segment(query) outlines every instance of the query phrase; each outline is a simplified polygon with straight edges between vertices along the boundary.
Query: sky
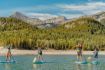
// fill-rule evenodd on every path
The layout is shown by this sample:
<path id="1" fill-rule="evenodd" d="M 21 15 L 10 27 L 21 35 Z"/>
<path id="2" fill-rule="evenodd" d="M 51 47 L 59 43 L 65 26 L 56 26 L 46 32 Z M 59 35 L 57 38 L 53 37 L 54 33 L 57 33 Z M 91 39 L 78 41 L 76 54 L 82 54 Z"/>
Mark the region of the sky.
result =
<path id="1" fill-rule="evenodd" d="M 105 11 L 105 0 L 0 0 L 0 16 L 9 16 L 15 12 L 20 12 L 28 16 L 33 17 L 37 17 L 43 20 L 46 19 L 59 16 L 65 16 L 67 18 L 73 18 L 81 16 L 95 14 L 99 12 Z"/>

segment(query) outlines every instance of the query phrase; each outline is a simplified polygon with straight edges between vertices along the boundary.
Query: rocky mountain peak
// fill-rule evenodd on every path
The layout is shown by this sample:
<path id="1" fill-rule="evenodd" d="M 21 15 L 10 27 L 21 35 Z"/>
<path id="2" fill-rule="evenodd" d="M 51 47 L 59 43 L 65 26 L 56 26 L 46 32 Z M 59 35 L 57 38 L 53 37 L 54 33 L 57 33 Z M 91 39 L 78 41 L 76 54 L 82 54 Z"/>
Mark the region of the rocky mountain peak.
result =
<path id="1" fill-rule="evenodd" d="M 23 19 L 22 20 L 29 18 L 27 16 L 19 12 L 16 12 L 9 17 L 12 17 L 19 19 Z"/>

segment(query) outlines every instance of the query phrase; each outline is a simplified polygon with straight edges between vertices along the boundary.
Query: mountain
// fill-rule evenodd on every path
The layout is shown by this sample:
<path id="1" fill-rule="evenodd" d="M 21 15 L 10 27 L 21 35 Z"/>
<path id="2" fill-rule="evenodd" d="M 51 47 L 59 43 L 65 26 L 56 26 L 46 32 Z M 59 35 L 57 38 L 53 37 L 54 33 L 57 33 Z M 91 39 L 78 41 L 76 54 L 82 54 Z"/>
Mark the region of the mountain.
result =
<path id="1" fill-rule="evenodd" d="M 25 20 L 30 19 L 28 17 L 23 14 L 19 12 L 16 12 L 9 17 L 11 17 L 23 20 Z"/>
<path id="2" fill-rule="evenodd" d="M 44 23 L 44 22 L 37 18 L 30 18 L 26 20 L 24 20 L 32 25 L 40 25 Z"/>
<path id="3" fill-rule="evenodd" d="M 54 17 L 49 19 L 43 20 L 38 19 L 40 18 L 32 18 L 25 15 L 19 12 L 15 12 L 14 14 L 9 17 L 11 17 L 19 19 L 31 24 L 32 25 L 34 25 L 38 27 L 39 28 L 50 28 L 54 27 L 65 24 L 66 23 L 72 22 L 73 21 L 77 21 L 78 20 L 78 18 L 68 19 L 67 19 L 63 16 Z M 84 18 L 92 18 L 97 21 L 101 22 L 102 25 L 105 25 L 105 12 L 101 12 L 91 15 L 79 17 L 80 18 L 79 19 Z M 74 25 L 73 24 L 73 26 L 74 26 Z M 67 27 L 68 27 L 68 26 L 67 25 Z"/>
<path id="4" fill-rule="evenodd" d="M 55 18 L 48 19 L 43 22 L 47 23 L 53 23 L 57 25 L 62 24 L 67 20 L 64 16 L 59 16 L 57 17 L 53 17 Z"/>
<path id="5" fill-rule="evenodd" d="M 72 31 L 76 32 L 74 31 L 81 32 L 85 32 L 83 33 L 87 32 L 94 33 L 98 33 L 104 29 L 105 29 L 105 26 L 103 25 L 98 21 L 93 18 L 87 17 L 83 17 L 76 19 L 72 21 L 65 23 L 62 27 L 65 29 L 70 29 L 68 30 Z"/>
<path id="6" fill-rule="evenodd" d="M 103 24 L 104 26 L 105 24 L 105 12 L 101 12 L 91 15 L 91 17 L 97 20 Z"/>
<path id="7" fill-rule="evenodd" d="M 12 17 L 18 19 L 19 19 L 26 22 L 31 24 L 32 25 L 43 24 L 43 22 L 39 19 L 35 18 L 31 18 L 19 12 L 16 12 L 9 17 Z"/>
<path id="8" fill-rule="evenodd" d="M 43 26 L 42 25 L 44 26 L 44 24 L 46 28 L 46 24 L 50 24 L 49 23 L 52 25 L 48 27 L 53 27 L 53 25 L 59 25 L 64 23 L 67 19 L 66 18 L 62 16 L 56 17 L 49 19 L 45 20 L 41 20 L 38 18 L 32 18 L 25 15 L 19 12 L 16 12 L 9 17 L 11 17 L 19 19 L 31 24 L 32 25 L 36 25 L 41 26 L 39 25 Z"/>
<path id="9" fill-rule="evenodd" d="M 101 19 L 105 18 L 105 12 L 101 12 L 97 13 L 90 16 L 100 21 Z"/>
<path id="10" fill-rule="evenodd" d="M 75 49 L 76 42 L 80 41 L 84 42 L 84 50 L 91 50 L 95 47 L 94 46 L 98 47 L 97 46 L 102 49 L 105 49 L 105 31 L 105 26 L 103 25 L 98 21 L 91 17 L 82 17 L 66 22 L 65 23 L 61 25 L 56 27 L 51 23 L 44 23 L 36 26 L 38 27 L 37 29 L 35 26 L 31 25 L 30 24 L 16 18 L 10 17 L 6 18 L 6 17 L 4 18 L 0 18 L 0 23 L 1 21 L 0 28 L 0 45 L 4 45 L 3 46 L 10 44 L 14 47 L 12 48 L 25 49 L 36 49 L 38 46 L 43 48 L 44 49 L 49 48 L 58 50 L 62 50 L 67 49 L 65 50 L 71 49 Z M 50 29 L 43 29 L 44 28 L 52 28 Z M 38 29 L 41 28 L 43 28 L 42 29 Z M 33 19 L 34 21 L 34 18 Z"/>
<path id="11" fill-rule="evenodd" d="M 15 18 L 9 17 L 1 17 L 0 20 L 0 31 L 10 31 L 19 30 L 30 29 L 35 28 L 33 26 L 21 20 Z"/>

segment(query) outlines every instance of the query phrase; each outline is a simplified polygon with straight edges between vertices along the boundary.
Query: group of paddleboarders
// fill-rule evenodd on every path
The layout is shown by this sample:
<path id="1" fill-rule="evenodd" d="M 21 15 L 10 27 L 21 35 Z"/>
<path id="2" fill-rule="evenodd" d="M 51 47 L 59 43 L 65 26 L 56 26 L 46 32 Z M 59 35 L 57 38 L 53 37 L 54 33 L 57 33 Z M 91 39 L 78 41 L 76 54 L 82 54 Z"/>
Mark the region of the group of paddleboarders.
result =
<path id="1" fill-rule="evenodd" d="M 77 61 L 83 61 L 83 53 L 82 55 L 83 47 L 83 42 L 80 43 L 79 41 L 76 46 L 77 54 Z M 93 56 L 94 60 L 97 60 L 98 58 L 98 54 L 99 50 L 96 46 L 94 49 Z M 92 59 L 92 57 L 88 57 L 88 60 L 91 61 Z M 85 60 L 86 60 L 86 59 L 85 58 Z"/>
<path id="2" fill-rule="evenodd" d="M 6 60 L 7 62 L 11 61 L 12 56 L 11 51 L 11 46 L 9 46 L 7 47 Z M 43 61 L 42 53 L 43 55 L 42 50 L 41 48 L 38 48 L 38 54 L 37 52 L 38 56 L 37 59 L 36 57 L 37 61 Z"/>
<path id="3" fill-rule="evenodd" d="M 77 60 L 79 61 L 83 61 L 83 53 L 82 55 L 83 47 L 83 42 L 80 43 L 79 41 L 76 46 L 77 54 Z M 40 48 L 38 48 L 38 55 L 37 59 L 40 61 L 44 61 L 43 60 L 42 54 L 43 56 L 42 49 Z M 93 59 L 96 60 L 98 59 L 98 54 L 99 50 L 96 46 L 94 49 L 93 55 Z M 92 57 L 88 57 L 88 60 L 92 60 Z M 86 59 L 85 58 L 85 60 L 86 60 Z"/>
<path id="4" fill-rule="evenodd" d="M 80 43 L 79 41 L 76 46 L 77 54 L 77 59 L 78 61 L 82 61 L 83 59 L 83 53 L 82 55 L 83 47 L 83 42 Z M 38 55 L 36 59 L 38 60 L 36 61 L 43 61 L 43 56 L 42 58 L 43 53 L 41 48 L 38 48 Z M 6 61 L 10 61 L 12 56 L 11 51 L 11 47 L 9 45 L 8 50 L 6 56 Z M 94 49 L 94 53 L 93 51 L 94 55 L 94 58 L 93 56 L 94 60 L 98 59 L 98 54 L 99 50 L 96 46 Z M 93 57 L 88 57 L 88 60 L 91 60 L 92 58 Z"/>

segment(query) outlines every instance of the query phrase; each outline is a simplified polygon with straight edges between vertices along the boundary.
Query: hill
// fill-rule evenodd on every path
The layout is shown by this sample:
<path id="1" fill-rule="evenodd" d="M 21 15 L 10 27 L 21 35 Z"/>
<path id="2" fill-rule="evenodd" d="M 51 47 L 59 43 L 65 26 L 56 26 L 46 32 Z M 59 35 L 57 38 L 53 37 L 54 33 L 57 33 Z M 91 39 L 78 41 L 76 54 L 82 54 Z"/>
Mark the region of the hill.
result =
<path id="1" fill-rule="evenodd" d="M 91 50 L 95 47 L 97 47 L 104 51 L 105 47 L 105 26 L 103 25 L 98 21 L 92 18 L 86 17 L 79 18 L 63 24 L 57 27 L 48 29 L 40 29 L 21 20 L 14 18 L 9 17 L 7 18 L 0 18 L 0 45 L 2 46 L 6 46 L 10 44 L 11 44 L 13 48 L 24 49 L 36 49 L 38 47 L 42 47 L 44 49 L 48 49 L 48 48 L 60 50 L 59 49 L 65 50 L 66 49 L 75 49 L 76 42 L 79 41 L 83 41 L 84 43 L 84 50 Z M 47 24 L 46 26 L 48 26 Z"/>
<path id="2" fill-rule="evenodd" d="M 8 31 L 12 30 L 10 31 L 15 30 L 28 29 L 32 29 L 34 27 L 29 24 L 21 20 L 15 18 L 9 17 L 6 18 L 2 17 L 0 19 L 0 31 Z"/>
<path id="3" fill-rule="evenodd" d="M 97 32 L 101 30 L 101 31 L 104 30 L 105 26 L 103 25 L 98 21 L 92 18 L 86 17 L 83 17 L 79 18 L 75 20 L 68 22 L 63 25 L 64 28 L 69 29 L 73 31 L 87 32 L 89 32 L 93 33 Z"/>
<path id="4" fill-rule="evenodd" d="M 98 13 L 91 15 L 91 17 L 102 23 L 104 26 L 105 24 L 105 12 L 98 12 Z"/>

